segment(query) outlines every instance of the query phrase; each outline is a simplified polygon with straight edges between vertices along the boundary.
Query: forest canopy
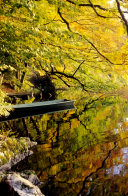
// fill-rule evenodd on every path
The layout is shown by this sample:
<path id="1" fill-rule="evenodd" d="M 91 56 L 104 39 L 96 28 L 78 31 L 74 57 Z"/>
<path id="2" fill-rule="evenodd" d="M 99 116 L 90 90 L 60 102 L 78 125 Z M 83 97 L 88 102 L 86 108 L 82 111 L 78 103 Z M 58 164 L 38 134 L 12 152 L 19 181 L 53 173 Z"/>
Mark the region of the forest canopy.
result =
<path id="1" fill-rule="evenodd" d="M 0 73 L 0 79 L 1 87 L 4 82 L 9 83 L 14 89 L 21 90 L 30 88 L 30 83 L 28 78 L 35 73 L 37 73 L 43 76 L 48 75 L 55 84 L 56 88 L 77 88 L 87 92 L 99 92 L 111 90 L 128 85 L 128 75 L 127 71 L 128 57 L 127 53 L 128 53 L 128 2 L 125 0 L 102 0 L 104 1 L 96 0 L 22 0 L 0 0 Z"/>

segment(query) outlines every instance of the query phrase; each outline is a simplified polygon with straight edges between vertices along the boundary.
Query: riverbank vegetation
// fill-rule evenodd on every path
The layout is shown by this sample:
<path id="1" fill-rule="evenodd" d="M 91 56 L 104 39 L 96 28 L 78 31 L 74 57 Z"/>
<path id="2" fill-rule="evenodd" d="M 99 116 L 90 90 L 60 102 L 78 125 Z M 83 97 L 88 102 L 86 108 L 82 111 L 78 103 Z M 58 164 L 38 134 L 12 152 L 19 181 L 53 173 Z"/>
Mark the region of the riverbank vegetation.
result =
<path id="1" fill-rule="evenodd" d="M 107 0 L 100 1 L 88 0 L 63 0 L 41 0 L 35 1 L 29 0 L 0 0 L 0 20 L 1 24 L 0 29 L 0 78 L 1 90 L 0 88 L 1 106 L 5 105 L 5 92 L 32 92 L 33 87 L 36 92 L 46 92 L 50 87 L 45 83 L 38 86 L 32 81 L 34 77 L 38 76 L 38 78 L 49 78 L 50 83 L 54 92 L 55 96 L 48 92 L 47 100 L 48 99 L 56 98 L 55 89 L 61 89 L 59 97 L 63 97 L 63 90 L 75 89 L 82 94 L 85 93 L 101 93 L 112 92 L 125 86 L 127 86 L 128 82 L 127 64 L 128 60 L 127 54 L 128 42 L 128 24 L 127 19 L 128 13 L 127 9 L 128 5 L 127 1 L 123 1 L 117 0 L 113 1 Z"/>

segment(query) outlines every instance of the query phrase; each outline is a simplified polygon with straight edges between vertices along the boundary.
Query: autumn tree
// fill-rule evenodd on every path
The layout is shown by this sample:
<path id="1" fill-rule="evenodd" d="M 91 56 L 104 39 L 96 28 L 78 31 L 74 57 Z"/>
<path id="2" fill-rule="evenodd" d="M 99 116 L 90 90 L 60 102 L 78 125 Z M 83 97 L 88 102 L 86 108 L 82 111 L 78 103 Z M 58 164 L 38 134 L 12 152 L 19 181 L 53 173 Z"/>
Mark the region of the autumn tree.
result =
<path id="1" fill-rule="evenodd" d="M 15 88 L 29 89 L 28 80 L 33 73 L 33 71 L 37 71 L 41 76 L 48 75 L 51 77 L 57 87 L 67 87 L 81 89 L 87 92 L 98 92 L 111 90 L 118 87 L 126 85 L 128 80 L 127 73 L 127 25 L 127 1 L 111 1 L 107 0 L 101 1 L 88 0 L 84 1 L 66 0 L 52 0 L 29 1 L 25 0 L 19 1 L 5 1 L 1 0 L 0 3 L 1 12 L 0 17 L 1 25 L 0 29 L 1 35 L 0 67 L 1 73 L 1 81 L 4 81 L 4 78 L 13 84 Z M 9 68 L 11 71 L 7 72 Z"/>
<path id="2" fill-rule="evenodd" d="M 37 2 L 37 8 L 40 14 L 38 26 L 38 29 L 43 35 L 39 42 L 41 46 L 40 47 L 41 54 L 39 60 L 34 62 L 38 68 L 46 73 L 51 74 L 57 80 L 57 84 L 61 85 L 65 85 L 69 87 L 79 87 L 86 91 L 98 91 L 111 89 L 119 87 L 121 84 L 126 85 L 127 83 L 127 37 L 125 31 L 126 27 L 122 25 L 121 13 L 123 13 L 125 18 L 125 10 L 120 13 L 118 3 L 120 2 L 111 3 L 108 1 L 84 1 L 84 3 L 81 1 L 63 1 L 41 1 Z"/>

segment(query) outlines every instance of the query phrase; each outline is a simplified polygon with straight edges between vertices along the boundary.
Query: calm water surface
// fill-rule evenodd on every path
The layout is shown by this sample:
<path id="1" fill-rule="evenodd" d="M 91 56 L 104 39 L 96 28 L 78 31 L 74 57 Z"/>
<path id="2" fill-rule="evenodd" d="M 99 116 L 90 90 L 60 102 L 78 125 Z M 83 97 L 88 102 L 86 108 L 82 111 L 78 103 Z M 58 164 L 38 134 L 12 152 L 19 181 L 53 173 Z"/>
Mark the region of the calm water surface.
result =
<path id="1" fill-rule="evenodd" d="M 31 117 L 3 123 L 0 124 L 2 130 L 8 131 L 11 135 L 15 134 L 17 137 L 22 136 L 28 136 L 33 140 L 37 141 L 38 145 L 34 150 L 34 154 L 16 167 L 14 169 L 17 171 L 22 171 L 28 169 L 35 170 L 37 175 L 43 183 L 41 187 L 42 192 L 47 196 L 67 196 L 104 195 L 110 195 L 114 196 L 121 195 L 128 195 L 128 103 L 125 101 L 121 101 L 116 97 L 111 97 L 109 98 L 105 98 L 94 100 L 81 99 L 80 101 L 76 103 L 77 110 L 68 111 L 47 115 Z"/>

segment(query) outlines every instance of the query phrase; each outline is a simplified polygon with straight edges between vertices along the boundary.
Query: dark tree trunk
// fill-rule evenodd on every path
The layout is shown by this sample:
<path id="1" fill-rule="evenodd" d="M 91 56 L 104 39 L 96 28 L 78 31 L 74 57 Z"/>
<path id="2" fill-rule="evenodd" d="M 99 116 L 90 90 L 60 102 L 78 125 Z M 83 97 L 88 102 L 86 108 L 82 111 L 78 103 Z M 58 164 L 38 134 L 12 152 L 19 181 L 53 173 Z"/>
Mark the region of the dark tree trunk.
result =
<path id="1" fill-rule="evenodd" d="M 21 82 L 21 87 L 23 83 L 25 77 L 26 71 L 23 71 L 20 82 Z M 27 68 L 27 63 L 25 63 L 25 68 Z"/>

